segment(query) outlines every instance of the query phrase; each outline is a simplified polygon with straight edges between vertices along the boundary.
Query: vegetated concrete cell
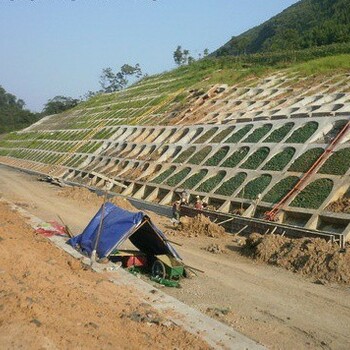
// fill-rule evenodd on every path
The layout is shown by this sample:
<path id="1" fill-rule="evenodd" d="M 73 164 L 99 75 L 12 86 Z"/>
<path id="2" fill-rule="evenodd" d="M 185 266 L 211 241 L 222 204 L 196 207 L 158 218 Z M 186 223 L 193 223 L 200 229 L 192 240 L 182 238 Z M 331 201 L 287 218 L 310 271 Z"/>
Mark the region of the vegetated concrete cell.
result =
<path id="1" fill-rule="evenodd" d="M 326 174 L 338 175 L 342 175 L 346 174 L 350 167 L 350 148 L 344 148 L 342 149 L 337 151 L 331 155 L 323 165 L 319 171 L 319 173 Z"/>
<path id="2" fill-rule="evenodd" d="M 207 157 L 212 150 L 212 147 L 210 146 L 206 146 L 194 154 L 188 161 L 188 163 L 198 165 Z"/>
<path id="3" fill-rule="evenodd" d="M 240 141 L 253 127 L 253 125 L 251 124 L 241 127 L 239 130 L 235 130 L 235 131 L 229 138 L 225 140 L 225 143 L 236 143 Z"/>
<path id="4" fill-rule="evenodd" d="M 282 141 L 292 129 L 294 127 L 295 123 L 293 122 L 288 122 L 281 127 L 273 131 L 263 142 L 266 143 L 277 143 Z"/>
<path id="5" fill-rule="evenodd" d="M 279 171 L 283 170 L 293 157 L 295 153 L 295 148 L 291 147 L 287 147 L 271 158 L 265 165 L 261 170 Z"/>
<path id="6" fill-rule="evenodd" d="M 264 174 L 254 179 L 244 186 L 238 195 L 239 198 L 252 199 L 252 200 L 256 199 L 258 195 L 264 192 L 264 191 L 270 183 L 272 179 L 272 176 L 268 174 Z"/>
<path id="7" fill-rule="evenodd" d="M 255 143 L 260 141 L 272 128 L 272 124 L 266 124 L 254 129 L 252 133 L 245 139 L 241 142 L 246 143 Z"/>
<path id="8" fill-rule="evenodd" d="M 234 152 L 223 162 L 221 166 L 223 167 L 227 167 L 232 168 L 238 165 L 246 156 L 249 152 L 250 148 L 246 146 L 240 148 Z"/>
<path id="9" fill-rule="evenodd" d="M 198 138 L 198 139 L 194 141 L 194 144 L 198 144 L 205 143 L 207 141 L 217 132 L 218 128 L 219 127 L 214 127 L 204 132 L 204 134 Z"/>
<path id="10" fill-rule="evenodd" d="M 268 156 L 270 152 L 270 149 L 267 147 L 261 147 L 250 156 L 240 167 L 240 168 L 247 169 L 257 169 L 260 165 Z"/>
<path id="11" fill-rule="evenodd" d="M 288 171 L 293 172 L 303 172 L 303 173 L 307 172 L 316 161 L 323 153 L 324 149 L 319 147 L 315 147 L 310 149 L 305 152 L 295 160 L 288 170 Z"/>
<path id="12" fill-rule="evenodd" d="M 176 167 L 174 166 L 172 166 L 170 167 L 154 178 L 151 182 L 154 183 L 158 184 L 163 183 L 165 179 L 169 177 L 176 169 Z"/>
<path id="13" fill-rule="evenodd" d="M 205 162 L 204 165 L 209 166 L 216 166 L 220 164 L 220 163 L 225 157 L 229 151 L 230 148 L 226 146 L 221 148 L 218 151 Z"/>
<path id="14" fill-rule="evenodd" d="M 186 178 L 186 176 L 190 173 L 191 169 L 192 168 L 187 167 L 179 171 L 175 174 L 173 175 L 165 181 L 166 185 L 171 186 L 175 186 L 177 185 Z"/>
<path id="15" fill-rule="evenodd" d="M 220 195 L 225 196 L 229 196 L 233 195 L 236 190 L 242 185 L 247 176 L 247 174 L 243 172 L 240 172 L 235 175 L 228 180 L 223 183 L 214 193 Z"/>
<path id="16" fill-rule="evenodd" d="M 208 172 L 208 170 L 206 169 L 201 169 L 200 171 L 190 176 L 182 183 L 181 187 L 182 187 L 185 189 L 192 189 L 199 183 L 204 179 Z"/>
<path id="17" fill-rule="evenodd" d="M 300 179 L 296 176 L 290 176 L 285 178 L 280 181 L 271 189 L 266 193 L 262 200 L 266 202 L 273 203 L 273 204 L 278 202 L 286 195 L 290 192 Z"/>
<path id="18" fill-rule="evenodd" d="M 204 192 L 209 193 L 219 185 L 225 177 L 226 176 L 226 172 L 224 171 L 219 171 L 216 175 L 211 177 L 200 184 L 195 190 L 199 192 Z"/>
<path id="19" fill-rule="evenodd" d="M 179 154 L 177 158 L 172 162 L 177 163 L 182 163 L 188 159 L 196 150 L 196 148 L 195 146 L 191 146 Z"/>
<path id="20" fill-rule="evenodd" d="M 333 181 L 329 179 L 323 178 L 314 181 L 305 187 L 297 196 L 292 202 L 289 206 L 296 207 L 318 209 L 330 194 L 333 188 Z"/>
<path id="21" fill-rule="evenodd" d="M 307 141 L 316 131 L 318 128 L 318 123 L 314 121 L 311 121 L 298 128 L 293 133 L 286 141 L 288 143 L 303 143 Z"/>

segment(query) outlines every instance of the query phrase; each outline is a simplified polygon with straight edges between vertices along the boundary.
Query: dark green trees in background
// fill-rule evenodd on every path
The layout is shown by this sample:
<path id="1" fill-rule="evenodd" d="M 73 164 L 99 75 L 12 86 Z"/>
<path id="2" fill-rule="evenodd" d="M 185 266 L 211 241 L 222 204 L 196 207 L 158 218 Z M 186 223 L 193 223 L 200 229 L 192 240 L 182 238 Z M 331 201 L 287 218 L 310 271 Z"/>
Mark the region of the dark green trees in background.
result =
<path id="1" fill-rule="evenodd" d="M 63 112 L 76 106 L 80 101 L 79 99 L 75 99 L 70 97 L 60 96 L 56 96 L 53 98 L 48 100 L 44 107 L 43 112 L 44 115 L 48 115 L 57 114 Z"/>
<path id="2" fill-rule="evenodd" d="M 26 109 L 24 109 L 25 104 L 23 100 L 18 98 L 14 95 L 9 93 L 0 85 L 0 134 L 7 132 L 24 128 L 35 122 L 40 119 L 41 115 L 37 113 L 33 113 Z"/>

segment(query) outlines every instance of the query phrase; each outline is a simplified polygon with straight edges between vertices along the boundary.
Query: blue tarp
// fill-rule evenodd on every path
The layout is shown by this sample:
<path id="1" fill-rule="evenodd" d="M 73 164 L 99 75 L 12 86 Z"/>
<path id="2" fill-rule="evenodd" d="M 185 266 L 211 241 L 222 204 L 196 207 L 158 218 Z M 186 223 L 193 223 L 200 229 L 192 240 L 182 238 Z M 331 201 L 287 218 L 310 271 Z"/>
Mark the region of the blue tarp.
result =
<path id="1" fill-rule="evenodd" d="M 181 259 L 177 252 L 167 241 L 163 233 L 153 224 L 148 216 L 142 212 L 130 212 L 120 208 L 111 203 L 107 202 L 104 209 L 104 217 L 100 237 L 96 251 L 99 259 L 107 256 L 127 239 L 129 238 L 132 243 L 141 251 L 148 255 L 170 254 L 176 258 Z M 75 248 L 79 248 L 82 253 L 88 256 L 91 256 L 95 243 L 100 223 L 102 212 L 102 206 L 82 233 L 70 239 L 67 243 L 71 245 Z"/>

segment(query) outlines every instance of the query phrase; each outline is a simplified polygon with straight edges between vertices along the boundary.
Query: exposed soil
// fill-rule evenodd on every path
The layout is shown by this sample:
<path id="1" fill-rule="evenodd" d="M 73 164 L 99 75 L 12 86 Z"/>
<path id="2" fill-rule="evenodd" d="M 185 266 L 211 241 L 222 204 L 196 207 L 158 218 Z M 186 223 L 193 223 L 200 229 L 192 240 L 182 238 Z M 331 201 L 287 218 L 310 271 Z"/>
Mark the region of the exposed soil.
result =
<path id="1" fill-rule="evenodd" d="M 182 217 L 179 227 L 183 234 L 187 235 L 189 237 L 193 237 L 204 236 L 216 238 L 224 236 L 226 233 L 224 228 L 214 223 L 204 215 L 200 214 L 193 218 L 187 217 Z"/>
<path id="2" fill-rule="evenodd" d="M 346 213 L 350 214 L 350 194 L 348 194 L 331 203 L 327 206 L 325 210 L 338 213 Z"/>
<path id="3" fill-rule="evenodd" d="M 102 275 L 94 273 L 75 259 L 58 249 L 45 238 L 35 233 L 16 212 L 11 211 L 4 203 L 0 203 L 0 245 L 1 257 L 0 280 L 1 287 L 0 318 L 0 343 L 2 349 L 101 349 L 137 349 L 150 347 L 159 349 L 178 348 L 204 349 L 209 348 L 206 343 L 171 323 L 165 314 L 158 314 L 150 305 L 141 302 L 133 287 L 117 287 Z"/>
<path id="4" fill-rule="evenodd" d="M 59 196 L 74 199 L 76 202 L 85 204 L 101 206 L 103 202 L 103 197 L 99 196 L 95 193 L 84 187 L 64 187 L 58 194 Z M 138 211 L 127 199 L 120 197 L 114 197 L 108 199 L 108 201 L 126 210 L 133 211 Z"/>
<path id="5" fill-rule="evenodd" d="M 267 263 L 283 267 L 294 272 L 300 273 L 326 282 L 350 283 L 350 250 L 341 251 L 338 245 L 327 242 L 323 239 L 317 238 L 310 238 L 292 239 L 273 234 L 263 235 L 255 233 L 248 237 L 242 251 L 249 256 Z"/>
<path id="6" fill-rule="evenodd" d="M 175 241 L 183 246 L 174 246 L 187 264 L 205 271 L 194 278 L 181 280 L 181 288 L 166 288 L 166 293 L 228 324 L 242 333 L 272 349 L 347 349 L 350 342 L 349 328 L 350 310 L 350 292 L 349 285 L 328 283 L 318 285 L 318 280 L 246 257 L 241 254 L 242 237 L 236 237 L 226 234 L 219 238 L 205 236 L 189 237 L 184 233 L 172 229 L 170 219 L 150 213 L 152 220 Z M 14 202 L 20 203 L 30 212 L 46 221 L 57 220 L 57 214 L 61 216 L 74 234 L 81 233 L 101 205 L 58 196 L 60 189 L 47 183 L 37 181 L 35 177 L 0 166 L 0 195 Z M 216 243 L 226 250 L 226 254 L 214 254 L 202 249 Z M 123 321 L 129 321 L 130 317 L 141 318 L 126 311 Z M 79 284 L 72 278 L 69 282 L 80 291 Z M 38 263 L 32 263 L 40 268 L 41 262 L 38 256 Z M 28 249 L 22 249 L 14 252 L 21 254 Z M 104 301 L 108 304 L 113 292 Z M 84 298 L 88 298 L 90 290 L 84 294 Z M 60 289 L 58 293 L 63 294 L 68 292 Z M 101 284 L 113 286 L 111 284 L 102 282 Z M 49 291 L 44 296 L 51 297 Z M 82 333 L 78 333 L 77 338 L 82 337 Z M 227 313 L 219 311 L 229 309 Z M 125 339 L 119 336 L 118 341 Z M 42 329 L 36 326 L 32 329 Z M 145 346 L 142 342 L 139 348 Z M 76 300 L 83 298 L 79 295 Z"/>

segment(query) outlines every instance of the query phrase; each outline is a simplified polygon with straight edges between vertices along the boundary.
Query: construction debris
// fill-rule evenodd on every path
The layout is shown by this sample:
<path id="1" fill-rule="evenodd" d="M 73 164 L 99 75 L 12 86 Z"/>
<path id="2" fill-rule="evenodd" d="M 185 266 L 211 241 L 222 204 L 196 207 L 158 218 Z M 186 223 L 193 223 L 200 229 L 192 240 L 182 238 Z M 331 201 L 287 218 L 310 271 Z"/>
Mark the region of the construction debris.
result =
<path id="1" fill-rule="evenodd" d="M 213 243 L 204 248 L 203 249 L 211 253 L 216 254 L 221 254 L 226 253 L 226 250 L 222 248 L 219 244 L 215 243 Z"/>

